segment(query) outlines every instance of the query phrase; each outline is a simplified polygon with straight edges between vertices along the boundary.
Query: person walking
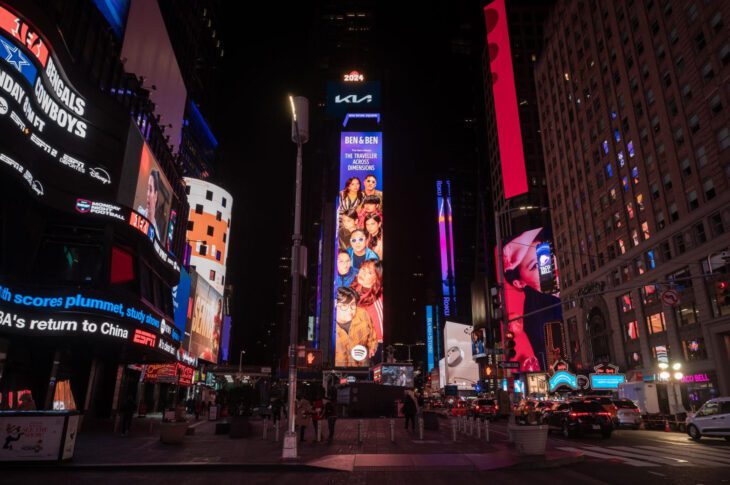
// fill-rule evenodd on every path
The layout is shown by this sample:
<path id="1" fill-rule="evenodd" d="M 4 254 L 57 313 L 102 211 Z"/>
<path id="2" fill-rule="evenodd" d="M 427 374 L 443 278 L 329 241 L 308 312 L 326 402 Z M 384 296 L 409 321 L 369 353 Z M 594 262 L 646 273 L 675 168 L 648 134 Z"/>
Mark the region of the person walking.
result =
<path id="1" fill-rule="evenodd" d="M 302 442 L 306 441 L 304 437 L 305 431 L 307 426 L 311 423 L 311 419 L 312 407 L 310 402 L 305 397 L 301 397 L 296 404 L 296 412 L 295 425 L 299 427 L 300 433 L 300 441 Z"/>
<path id="2" fill-rule="evenodd" d="M 121 433 L 123 436 L 127 435 L 131 427 L 132 420 L 134 411 L 136 406 L 134 400 L 132 396 L 128 396 L 126 400 L 120 408 L 121 420 Z"/>
<path id="3" fill-rule="evenodd" d="M 313 404 L 312 417 L 313 428 L 314 434 L 314 440 L 318 442 L 317 438 L 320 422 L 324 417 L 324 404 L 322 399 L 316 399 Z"/>
<path id="4" fill-rule="evenodd" d="M 280 400 L 278 397 L 273 400 L 271 404 L 272 416 L 272 422 L 275 427 L 277 426 L 281 418 L 282 407 L 283 407 L 281 399 Z"/>
<path id="5" fill-rule="evenodd" d="M 412 426 L 412 430 L 415 431 L 415 417 L 417 413 L 417 404 L 413 395 L 412 396 L 412 391 L 406 391 L 403 406 L 403 413 L 405 416 L 405 428 L 407 431 L 409 422 L 410 422 Z"/>
<path id="6" fill-rule="evenodd" d="M 199 417 L 202 411 L 202 406 L 203 408 L 202 402 L 201 400 L 197 400 L 194 405 L 195 418 L 197 422 L 198 419 L 199 421 Z"/>
<path id="7" fill-rule="evenodd" d="M 328 441 L 330 444 L 333 440 L 335 431 L 335 426 L 337 417 L 336 410 L 334 403 L 330 399 L 324 398 L 324 407 L 323 411 L 324 417 L 327 421 L 328 429 Z"/>

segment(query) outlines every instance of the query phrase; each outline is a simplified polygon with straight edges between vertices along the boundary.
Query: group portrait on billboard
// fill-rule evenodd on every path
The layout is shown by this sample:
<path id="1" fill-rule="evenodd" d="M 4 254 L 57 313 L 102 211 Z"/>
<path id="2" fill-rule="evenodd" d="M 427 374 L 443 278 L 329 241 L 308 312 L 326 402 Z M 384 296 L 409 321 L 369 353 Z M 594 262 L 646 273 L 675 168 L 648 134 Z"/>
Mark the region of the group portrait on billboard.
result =
<path id="1" fill-rule="evenodd" d="M 384 327 L 383 316 L 383 213 L 381 133 L 341 133 L 341 167 L 340 174 L 341 188 L 338 194 L 334 294 L 335 317 L 333 325 L 333 335 L 335 339 L 335 367 L 365 367 L 381 359 Z"/>

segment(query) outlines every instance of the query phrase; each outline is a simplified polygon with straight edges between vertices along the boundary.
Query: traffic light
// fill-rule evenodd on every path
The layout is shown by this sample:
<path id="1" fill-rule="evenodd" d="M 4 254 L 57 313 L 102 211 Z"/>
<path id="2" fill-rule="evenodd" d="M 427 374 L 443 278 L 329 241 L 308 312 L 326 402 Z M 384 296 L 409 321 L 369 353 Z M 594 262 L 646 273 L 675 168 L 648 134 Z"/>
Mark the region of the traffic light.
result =
<path id="1" fill-rule="evenodd" d="M 514 332 L 508 331 L 505 335 L 505 347 L 504 351 L 506 360 L 508 361 L 514 358 L 516 355 L 515 345 L 516 345 L 514 338 Z"/>
<path id="2" fill-rule="evenodd" d="M 322 364 L 322 351 L 319 349 L 307 348 L 305 349 L 300 346 L 297 353 L 297 367 L 302 370 L 308 370 L 312 371 L 321 369 Z"/>
<path id="3" fill-rule="evenodd" d="M 498 287 L 490 287 L 491 301 L 491 315 L 494 320 L 502 320 L 502 304 L 500 292 Z"/>
<path id="4" fill-rule="evenodd" d="M 715 283 L 717 304 L 719 308 L 720 307 L 725 306 L 730 300 L 730 284 L 726 281 L 719 281 Z"/>

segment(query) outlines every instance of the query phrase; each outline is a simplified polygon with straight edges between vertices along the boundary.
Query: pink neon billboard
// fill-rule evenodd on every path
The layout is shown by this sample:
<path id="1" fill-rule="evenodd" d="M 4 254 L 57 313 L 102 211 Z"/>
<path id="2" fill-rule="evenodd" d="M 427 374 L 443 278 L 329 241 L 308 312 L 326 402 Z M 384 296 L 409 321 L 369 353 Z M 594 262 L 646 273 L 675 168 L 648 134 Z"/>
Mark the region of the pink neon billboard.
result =
<path id="1" fill-rule="evenodd" d="M 505 0 L 496 0 L 484 7 L 494 103 L 497 125 L 499 149 L 505 200 L 517 196 L 528 191 L 527 179 L 516 92 L 505 4 Z"/>

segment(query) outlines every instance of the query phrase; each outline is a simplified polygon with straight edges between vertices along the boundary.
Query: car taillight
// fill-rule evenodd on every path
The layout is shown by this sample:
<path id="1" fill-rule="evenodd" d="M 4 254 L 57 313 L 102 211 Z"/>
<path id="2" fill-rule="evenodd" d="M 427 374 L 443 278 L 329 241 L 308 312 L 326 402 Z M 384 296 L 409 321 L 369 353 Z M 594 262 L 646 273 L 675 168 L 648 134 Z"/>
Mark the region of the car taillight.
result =
<path id="1" fill-rule="evenodd" d="M 590 413 L 584 412 L 572 412 L 568 415 L 571 417 L 575 417 L 586 416 L 590 415 Z"/>
<path id="2" fill-rule="evenodd" d="M 611 415 L 611 413 L 607 412 L 598 412 L 600 413 L 596 413 L 601 416 L 605 416 L 610 417 Z"/>

